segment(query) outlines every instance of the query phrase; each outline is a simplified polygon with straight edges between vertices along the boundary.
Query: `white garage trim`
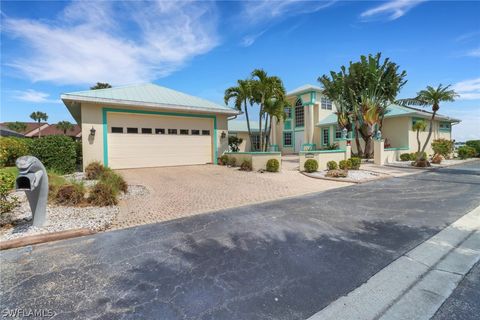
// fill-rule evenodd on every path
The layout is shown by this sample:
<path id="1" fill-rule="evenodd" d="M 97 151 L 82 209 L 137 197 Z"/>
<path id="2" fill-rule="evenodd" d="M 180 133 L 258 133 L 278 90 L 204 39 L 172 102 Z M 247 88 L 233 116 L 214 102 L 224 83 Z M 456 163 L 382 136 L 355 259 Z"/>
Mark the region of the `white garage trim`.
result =
<path id="1" fill-rule="evenodd" d="M 104 107 L 102 110 L 103 137 L 103 155 L 104 165 L 108 167 L 108 133 L 107 114 L 108 112 L 140 114 L 147 115 L 155 115 L 172 116 L 179 117 L 202 118 L 213 119 L 213 163 L 217 165 L 217 120 L 215 115 L 193 114 L 186 114 L 170 112 L 164 112 L 150 111 L 140 110 L 124 109 L 108 108 Z"/>

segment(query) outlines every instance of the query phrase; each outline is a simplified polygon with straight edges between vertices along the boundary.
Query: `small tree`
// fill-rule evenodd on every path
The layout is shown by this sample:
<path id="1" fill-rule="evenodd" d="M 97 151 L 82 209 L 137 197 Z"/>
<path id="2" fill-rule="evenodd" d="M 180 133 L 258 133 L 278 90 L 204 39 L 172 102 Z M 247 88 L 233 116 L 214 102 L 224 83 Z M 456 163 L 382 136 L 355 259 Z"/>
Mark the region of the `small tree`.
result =
<path id="1" fill-rule="evenodd" d="M 422 132 L 426 130 L 427 125 L 426 121 L 422 120 L 417 120 L 419 121 L 416 121 L 412 128 L 415 132 L 416 130 L 416 137 L 418 146 L 417 149 L 417 156 L 420 154 L 421 150 L 420 132 L 422 131 Z"/>
<path id="2" fill-rule="evenodd" d="M 31 113 L 30 118 L 35 121 L 38 122 L 38 137 L 42 136 L 41 135 L 40 130 L 41 125 L 40 124 L 41 120 L 46 121 L 48 120 L 48 115 L 45 113 L 40 111 L 36 111 L 36 112 Z"/>
<path id="3" fill-rule="evenodd" d="M 444 157 L 444 158 L 448 158 L 453 151 L 454 147 L 454 144 L 452 140 L 450 140 L 441 138 L 439 139 L 433 140 L 431 145 L 435 155 L 440 155 Z"/>
<path id="4" fill-rule="evenodd" d="M 26 131 L 27 126 L 25 123 L 16 121 L 17 122 L 8 123 L 7 126 L 10 130 L 12 130 L 16 132 L 22 133 Z"/>
<path id="5" fill-rule="evenodd" d="M 108 88 L 112 88 L 112 86 L 108 83 L 97 82 L 95 86 L 90 87 L 91 90 L 104 89 Z"/>
<path id="6" fill-rule="evenodd" d="M 62 130 L 64 134 L 65 136 L 67 132 L 68 131 L 73 131 L 74 127 L 74 125 L 68 121 L 60 121 L 55 125 L 57 129 Z"/>
<path id="7" fill-rule="evenodd" d="M 229 136 L 228 138 L 228 142 L 229 146 L 233 153 L 234 152 L 238 152 L 239 150 L 239 146 L 243 141 L 243 139 L 235 136 Z"/>

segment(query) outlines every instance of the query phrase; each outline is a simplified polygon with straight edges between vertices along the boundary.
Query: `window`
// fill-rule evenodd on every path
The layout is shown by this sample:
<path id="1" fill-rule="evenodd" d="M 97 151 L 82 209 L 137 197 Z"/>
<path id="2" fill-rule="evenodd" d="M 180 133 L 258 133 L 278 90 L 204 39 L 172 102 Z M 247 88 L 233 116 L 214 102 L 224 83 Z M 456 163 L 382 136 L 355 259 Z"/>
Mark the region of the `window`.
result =
<path id="1" fill-rule="evenodd" d="M 446 122 L 440 122 L 439 126 L 439 130 L 442 131 L 448 131 L 446 132 L 450 131 L 451 127 L 450 128 L 450 123 Z"/>
<path id="2" fill-rule="evenodd" d="M 132 134 L 138 134 L 138 128 L 134 128 L 130 127 L 128 128 L 127 129 L 127 133 Z"/>
<path id="3" fill-rule="evenodd" d="M 177 133 L 177 129 L 168 129 L 168 134 L 176 135 Z"/>
<path id="4" fill-rule="evenodd" d="M 292 132 L 284 132 L 283 137 L 283 145 L 286 146 L 292 146 Z"/>
<path id="5" fill-rule="evenodd" d="M 259 135 L 253 135 L 252 138 L 252 145 L 254 149 L 255 150 L 259 150 L 260 148 L 260 139 Z"/>
<path id="6" fill-rule="evenodd" d="M 341 128 L 337 126 L 336 128 L 335 135 L 335 139 L 341 139 L 342 137 L 342 130 Z"/>
<path id="7" fill-rule="evenodd" d="M 290 107 L 286 107 L 284 110 L 284 111 L 286 115 L 286 119 L 291 119 L 292 115 L 292 109 Z"/>
<path id="8" fill-rule="evenodd" d="M 202 135 L 210 135 L 210 130 L 202 130 Z"/>
<path id="9" fill-rule="evenodd" d="M 322 145 L 328 145 L 329 143 L 329 128 L 326 128 L 322 129 Z"/>
<path id="10" fill-rule="evenodd" d="M 111 130 L 112 133 L 123 133 L 123 127 L 112 127 Z"/>
<path id="11" fill-rule="evenodd" d="M 156 128 L 155 130 L 155 134 L 165 134 L 165 129 L 161 128 Z"/>
<path id="12" fill-rule="evenodd" d="M 183 135 L 188 135 L 189 134 L 189 130 L 187 129 L 180 129 L 180 134 Z"/>
<path id="13" fill-rule="evenodd" d="M 196 130 L 192 129 L 191 132 L 192 135 L 200 135 L 200 130 Z"/>
<path id="14" fill-rule="evenodd" d="M 150 128 L 142 128 L 141 132 L 143 133 L 141 134 L 152 134 L 152 129 Z"/>
<path id="15" fill-rule="evenodd" d="M 300 99 L 299 98 L 296 102 L 295 111 L 295 127 L 303 127 L 304 125 L 304 108 Z"/>
<path id="16" fill-rule="evenodd" d="M 321 100 L 321 109 L 328 110 L 332 110 L 332 103 L 328 98 L 324 97 L 322 97 Z"/>

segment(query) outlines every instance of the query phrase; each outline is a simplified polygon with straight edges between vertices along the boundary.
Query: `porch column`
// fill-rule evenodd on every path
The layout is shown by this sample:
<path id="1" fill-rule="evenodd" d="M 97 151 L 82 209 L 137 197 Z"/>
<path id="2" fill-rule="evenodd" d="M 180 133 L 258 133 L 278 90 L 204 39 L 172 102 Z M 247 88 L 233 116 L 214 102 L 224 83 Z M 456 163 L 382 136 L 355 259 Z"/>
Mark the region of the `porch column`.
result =
<path id="1" fill-rule="evenodd" d="M 313 144 L 314 123 L 314 105 L 309 104 L 311 105 L 307 105 L 304 107 L 305 121 L 304 131 L 305 133 L 305 143 L 308 144 Z"/>

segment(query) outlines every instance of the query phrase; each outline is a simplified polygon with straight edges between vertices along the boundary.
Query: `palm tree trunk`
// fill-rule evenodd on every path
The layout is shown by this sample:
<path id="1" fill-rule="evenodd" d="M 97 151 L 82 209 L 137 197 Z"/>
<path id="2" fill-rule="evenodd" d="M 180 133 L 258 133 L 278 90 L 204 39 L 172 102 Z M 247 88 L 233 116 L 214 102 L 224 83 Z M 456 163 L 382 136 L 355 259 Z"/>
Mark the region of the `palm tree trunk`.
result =
<path id="1" fill-rule="evenodd" d="M 268 147 L 269 144 L 271 131 L 273 119 L 273 116 L 270 116 L 270 119 L 268 128 L 266 142 Z"/>
<path id="2" fill-rule="evenodd" d="M 264 143 L 262 151 L 267 151 L 267 141 L 268 133 L 267 131 L 269 119 L 269 114 L 266 114 L 266 117 L 264 127 L 264 133 L 265 131 L 264 138 Z"/>
<path id="3" fill-rule="evenodd" d="M 42 137 L 41 136 L 40 129 L 41 127 L 40 120 L 38 120 L 38 138 Z"/>
<path id="4" fill-rule="evenodd" d="M 355 136 L 355 141 L 357 149 L 357 152 L 359 157 L 363 157 L 363 151 L 360 144 L 359 135 L 359 131 L 357 126 L 356 124 L 354 128 Z"/>
<path id="5" fill-rule="evenodd" d="M 263 107 L 263 99 L 262 97 L 262 101 L 260 105 L 259 116 L 259 138 L 260 150 L 264 149 L 263 148 L 263 138 L 262 125 Z"/>
<path id="6" fill-rule="evenodd" d="M 247 99 L 244 100 L 245 117 L 246 115 L 247 125 L 248 132 L 250 143 L 250 151 L 252 151 L 252 142 L 253 142 L 251 130 L 249 120 L 248 108 Z"/>
<path id="7" fill-rule="evenodd" d="M 416 137 L 418 146 L 417 147 L 417 155 L 420 154 L 421 148 L 421 144 L 419 136 L 420 132 L 420 130 L 417 130 L 417 134 Z"/>
<path id="8" fill-rule="evenodd" d="M 419 161 L 421 157 L 421 155 L 423 155 L 429 142 L 433 132 L 433 127 L 434 119 L 436 114 L 436 110 L 434 110 L 432 116 L 430 120 L 430 126 L 428 135 L 424 145 L 423 146 L 421 151 L 418 155 L 417 153 L 416 161 Z"/>

